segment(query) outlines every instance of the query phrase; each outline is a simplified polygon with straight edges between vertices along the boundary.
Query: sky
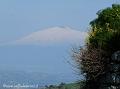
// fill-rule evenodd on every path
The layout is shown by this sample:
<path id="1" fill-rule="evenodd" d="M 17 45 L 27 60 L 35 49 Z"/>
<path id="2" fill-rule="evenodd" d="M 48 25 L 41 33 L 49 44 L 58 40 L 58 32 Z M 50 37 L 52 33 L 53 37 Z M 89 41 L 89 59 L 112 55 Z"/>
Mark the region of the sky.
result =
<path id="1" fill-rule="evenodd" d="M 109 7 L 114 3 L 120 3 L 120 1 L 118 0 L 0 0 L 0 69 L 3 70 L 10 70 L 12 69 L 30 71 L 37 71 L 51 73 L 73 73 L 73 71 L 71 67 L 67 62 L 70 58 L 69 52 L 72 46 L 76 44 L 83 45 L 84 43 L 85 37 L 87 36 L 87 32 L 89 28 L 89 22 L 97 17 L 96 15 L 97 11 L 98 11 L 107 7 Z"/>
<path id="2" fill-rule="evenodd" d="M 17 39 L 23 36 L 25 36 L 33 32 L 43 29 L 56 26 L 69 26 L 78 30 L 87 31 L 87 29 L 89 26 L 89 22 L 95 18 L 96 17 L 96 13 L 97 11 L 106 7 L 111 6 L 111 4 L 117 2 L 116 0 L 98 0 L 100 1 L 92 0 L 91 1 L 85 0 L 44 0 L 4 0 L 0 0 L 0 42 L 6 42 Z"/>

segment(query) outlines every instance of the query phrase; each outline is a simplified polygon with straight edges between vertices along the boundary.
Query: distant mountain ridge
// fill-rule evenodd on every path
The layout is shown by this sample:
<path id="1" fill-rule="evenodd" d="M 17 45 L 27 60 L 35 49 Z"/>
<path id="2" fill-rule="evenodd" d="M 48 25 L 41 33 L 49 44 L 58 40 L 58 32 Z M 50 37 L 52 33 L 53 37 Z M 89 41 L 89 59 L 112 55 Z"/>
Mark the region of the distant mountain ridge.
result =
<path id="1" fill-rule="evenodd" d="M 87 32 L 79 31 L 81 30 L 76 30 L 70 27 L 65 26 L 61 27 L 57 26 L 55 27 L 51 27 L 46 29 L 40 30 L 36 32 L 34 32 L 24 37 L 22 37 L 14 42 L 16 43 L 14 44 L 37 44 L 41 45 L 39 44 L 45 44 L 43 45 L 48 44 L 60 43 L 64 43 L 66 42 L 70 44 L 70 43 L 74 43 L 73 44 L 80 42 L 79 41 L 83 43 L 81 44 L 85 43 L 83 42 L 87 35 L 88 35 Z"/>
<path id="2" fill-rule="evenodd" d="M 37 84 L 41 86 L 51 84 L 55 84 L 59 83 L 58 84 L 63 81 L 64 82 L 68 82 L 72 81 L 72 78 L 69 77 L 69 75 L 53 75 L 44 73 L 34 72 L 17 71 L 0 71 L 0 86 L 1 88 L 3 84 Z"/>

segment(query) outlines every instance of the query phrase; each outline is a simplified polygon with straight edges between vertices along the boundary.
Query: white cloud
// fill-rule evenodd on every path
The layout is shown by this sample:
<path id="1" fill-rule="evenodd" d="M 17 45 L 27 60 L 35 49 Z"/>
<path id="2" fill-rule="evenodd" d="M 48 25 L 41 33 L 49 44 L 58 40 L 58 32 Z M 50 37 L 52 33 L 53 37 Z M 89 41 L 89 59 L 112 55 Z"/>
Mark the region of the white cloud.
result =
<path id="1" fill-rule="evenodd" d="M 75 30 L 69 27 L 54 27 L 46 29 L 31 33 L 30 35 L 23 37 L 19 39 L 14 42 L 16 44 L 49 44 L 53 43 L 51 44 L 56 43 L 73 43 L 80 42 L 84 42 L 85 38 L 86 38 L 87 34 L 86 32 L 82 32 L 77 30 Z"/>

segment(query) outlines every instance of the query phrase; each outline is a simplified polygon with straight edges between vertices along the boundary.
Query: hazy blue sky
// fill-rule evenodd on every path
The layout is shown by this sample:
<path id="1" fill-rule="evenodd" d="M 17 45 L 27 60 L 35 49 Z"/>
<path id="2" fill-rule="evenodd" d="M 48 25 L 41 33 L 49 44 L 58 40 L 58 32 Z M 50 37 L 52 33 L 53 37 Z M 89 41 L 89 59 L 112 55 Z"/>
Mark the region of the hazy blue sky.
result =
<path id="1" fill-rule="evenodd" d="M 89 26 L 89 22 L 95 18 L 96 16 L 96 12 L 99 10 L 112 5 L 112 3 L 119 3 L 119 0 L 67 0 L 0 0 L 0 44 L 6 43 L 6 44 L 8 45 L 4 45 L 0 46 L 0 69 L 19 69 L 35 71 L 46 72 L 51 73 L 56 71 L 58 73 L 72 73 L 72 71 L 70 65 L 66 63 L 66 62 L 65 58 L 68 57 L 68 50 L 70 50 L 70 48 L 71 44 L 67 44 L 63 42 L 62 44 L 53 43 L 50 47 L 49 43 L 48 46 L 35 45 L 31 44 L 24 45 L 11 45 L 7 44 L 8 42 L 10 42 L 23 38 L 22 41 L 27 41 L 33 38 L 35 39 L 39 39 L 40 38 L 33 37 L 29 36 L 29 34 L 33 34 L 31 35 L 33 36 L 37 35 L 32 32 L 35 32 L 40 31 L 45 29 L 48 28 L 47 31 L 43 32 L 47 36 L 46 32 L 50 32 L 47 34 L 51 34 L 52 32 L 56 33 L 56 28 L 51 30 L 48 29 L 52 27 L 52 28 L 56 27 L 59 29 L 64 29 L 60 31 L 66 32 L 65 31 L 65 29 L 68 29 L 66 33 L 66 34 L 73 35 L 77 34 L 76 30 L 80 32 L 83 31 L 87 31 Z M 54 40 L 56 40 L 60 37 L 56 36 L 58 35 L 57 33 Z M 49 38 L 53 41 L 53 37 Z M 66 28 L 61 28 L 65 26 Z M 57 31 L 58 34 L 60 32 L 58 31 Z M 66 36 L 64 35 L 64 37 L 68 37 Z M 62 40 L 64 39 L 63 37 Z"/>
<path id="2" fill-rule="evenodd" d="M 0 0 L 0 42 L 4 42 L 16 39 L 22 36 L 24 36 L 32 32 L 40 30 L 44 28 L 46 28 L 56 26 L 69 26 L 79 30 L 86 30 L 90 21 L 96 17 L 96 15 L 95 13 L 99 10 L 106 7 L 111 6 L 111 4 L 117 2 L 117 0 L 89 0 L 91 1 L 85 0 Z"/>

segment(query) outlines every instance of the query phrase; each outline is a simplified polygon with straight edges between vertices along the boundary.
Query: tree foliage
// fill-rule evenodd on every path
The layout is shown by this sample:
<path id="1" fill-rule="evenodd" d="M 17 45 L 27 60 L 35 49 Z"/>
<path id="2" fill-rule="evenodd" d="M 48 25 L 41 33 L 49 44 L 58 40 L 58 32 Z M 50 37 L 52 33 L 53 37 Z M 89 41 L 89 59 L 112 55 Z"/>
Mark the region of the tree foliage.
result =
<path id="1" fill-rule="evenodd" d="M 120 50 L 120 5 L 118 4 L 113 4 L 112 7 L 111 7 L 98 11 L 97 14 L 98 17 L 97 18 L 90 22 L 90 26 L 91 26 L 90 30 L 88 34 L 89 34 L 88 41 L 84 47 L 76 51 L 75 49 L 73 52 L 73 57 L 77 63 L 78 69 L 80 69 L 85 76 L 86 84 L 84 88 L 85 89 L 101 89 L 100 87 L 101 83 L 101 79 L 109 70 L 111 64 L 110 64 L 111 59 L 111 55 L 116 51 Z"/>
<path id="2" fill-rule="evenodd" d="M 88 44 L 90 44 L 97 48 L 101 48 L 107 51 L 112 53 L 113 52 L 120 49 L 120 38 L 119 40 L 120 36 L 120 5 L 114 4 L 113 3 L 112 7 L 111 7 L 98 11 L 97 15 L 99 16 L 94 20 L 90 22 L 91 28 L 89 35 L 89 40 Z"/>

